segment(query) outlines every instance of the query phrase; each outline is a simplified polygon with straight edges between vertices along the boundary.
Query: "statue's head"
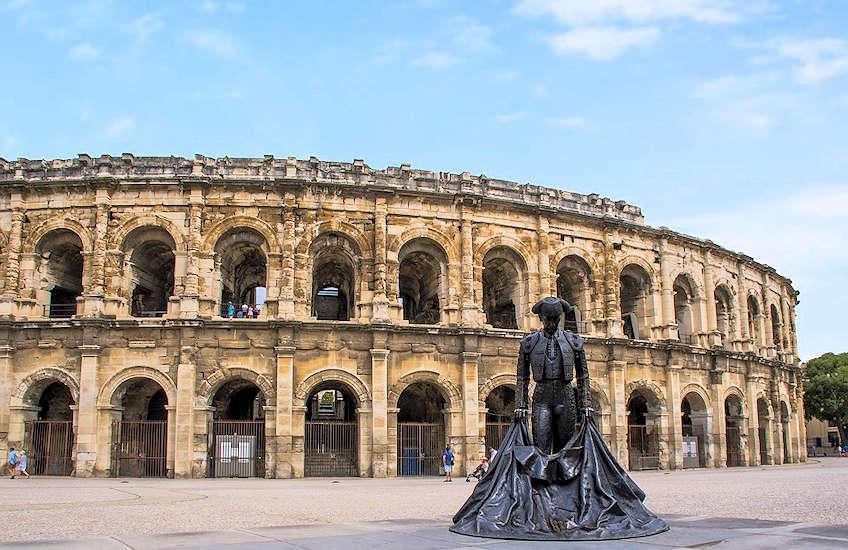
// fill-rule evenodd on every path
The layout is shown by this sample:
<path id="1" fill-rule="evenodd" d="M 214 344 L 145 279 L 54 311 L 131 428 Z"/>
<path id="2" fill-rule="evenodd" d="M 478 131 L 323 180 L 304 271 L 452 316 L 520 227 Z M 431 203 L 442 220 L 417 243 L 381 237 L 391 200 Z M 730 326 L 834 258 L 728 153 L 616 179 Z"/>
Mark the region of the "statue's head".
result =
<path id="1" fill-rule="evenodd" d="M 532 309 L 533 313 L 538 315 L 543 324 L 545 333 L 553 334 L 558 328 L 561 319 L 564 312 L 572 310 L 572 306 L 565 300 L 555 297 L 546 297 L 535 304 Z"/>

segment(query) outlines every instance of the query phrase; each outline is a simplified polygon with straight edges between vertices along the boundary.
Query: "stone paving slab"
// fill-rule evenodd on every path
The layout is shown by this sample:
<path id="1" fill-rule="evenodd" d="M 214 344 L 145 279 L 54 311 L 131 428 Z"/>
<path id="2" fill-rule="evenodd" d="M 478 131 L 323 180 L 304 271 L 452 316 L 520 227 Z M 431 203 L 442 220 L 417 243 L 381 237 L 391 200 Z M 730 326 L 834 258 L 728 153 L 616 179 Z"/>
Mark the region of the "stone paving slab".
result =
<path id="1" fill-rule="evenodd" d="M 0 548 L 51 549 L 142 549 L 155 548 L 232 549 L 239 548 L 321 550 L 368 550 L 387 549 L 444 550 L 451 549 L 488 550 L 539 549 L 558 548 L 624 550 L 666 550 L 670 548 L 730 548 L 742 550 L 785 548 L 799 549 L 816 548 L 848 548 L 848 525 L 835 526 L 729 518 L 706 518 L 678 517 L 669 519 L 670 531 L 649 537 L 597 542 L 533 542 L 478 538 L 448 532 L 448 524 L 440 520 L 405 520 L 364 522 L 345 524 L 317 524 L 163 534 L 75 540 L 36 541 L 23 543 L 0 544 Z"/>

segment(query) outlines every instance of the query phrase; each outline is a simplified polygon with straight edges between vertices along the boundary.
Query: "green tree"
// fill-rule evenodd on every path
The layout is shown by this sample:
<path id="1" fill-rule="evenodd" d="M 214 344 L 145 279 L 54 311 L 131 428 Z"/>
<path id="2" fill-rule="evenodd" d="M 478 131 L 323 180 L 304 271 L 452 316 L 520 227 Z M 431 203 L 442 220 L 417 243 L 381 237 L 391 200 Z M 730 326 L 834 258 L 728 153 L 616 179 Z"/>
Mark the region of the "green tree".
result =
<path id="1" fill-rule="evenodd" d="M 848 353 L 835 354 L 828 353 L 807 362 L 804 372 L 804 399 L 805 413 L 808 420 L 812 417 L 828 421 L 839 429 L 840 438 L 843 443 L 848 442 Z"/>

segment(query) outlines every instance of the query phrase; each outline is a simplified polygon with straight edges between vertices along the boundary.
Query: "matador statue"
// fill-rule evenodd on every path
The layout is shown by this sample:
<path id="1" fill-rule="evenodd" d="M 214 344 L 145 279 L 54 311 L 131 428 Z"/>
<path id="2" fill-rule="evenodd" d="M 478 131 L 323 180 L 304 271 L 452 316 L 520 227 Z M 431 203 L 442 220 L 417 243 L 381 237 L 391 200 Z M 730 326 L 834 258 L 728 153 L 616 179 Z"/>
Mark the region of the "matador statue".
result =
<path id="1" fill-rule="evenodd" d="M 567 301 L 559 298 L 547 297 L 535 304 L 532 309 L 533 313 L 540 316 L 544 330 L 531 333 L 520 341 L 517 368 L 516 416 L 521 418 L 527 415 L 529 378 L 531 374 L 536 384 L 532 405 L 532 432 L 535 445 L 543 452 L 550 454 L 561 450 L 574 433 L 578 408 L 584 417 L 592 414 L 589 384 L 589 374 L 582 338 L 577 334 L 559 328 L 560 321 L 564 313 L 573 309 Z M 572 389 L 571 383 L 577 373 L 577 397 Z"/>

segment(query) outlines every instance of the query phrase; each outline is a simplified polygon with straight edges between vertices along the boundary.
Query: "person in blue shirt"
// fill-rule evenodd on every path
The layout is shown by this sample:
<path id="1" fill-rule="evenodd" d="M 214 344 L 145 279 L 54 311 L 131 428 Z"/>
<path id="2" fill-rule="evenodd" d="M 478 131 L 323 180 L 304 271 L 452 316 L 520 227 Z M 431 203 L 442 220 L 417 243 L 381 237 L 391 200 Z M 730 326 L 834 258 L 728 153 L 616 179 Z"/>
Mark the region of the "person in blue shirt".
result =
<path id="1" fill-rule="evenodd" d="M 452 470 L 454 463 L 454 455 L 449 444 L 448 444 L 445 449 L 443 453 L 443 465 L 446 477 L 445 482 L 452 482 Z"/>
<path id="2" fill-rule="evenodd" d="M 235 307 L 233 303 L 229 302 L 227 309 L 227 317 L 229 318 L 233 318 L 234 316 L 235 311 Z"/>
<path id="3" fill-rule="evenodd" d="M 28 456 L 25 450 L 21 450 L 18 467 L 18 471 L 19 475 L 22 475 L 29 479 L 30 476 L 26 470 L 28 462 Z"/>
<path id="4" fill-rule="evenodd" d="M 20 459 L 18 454 L 14 447 L 12 447 L 8 455 L 8 465 L 11 479 L 14 479 L 17 472 L 18 466 Z"/>

